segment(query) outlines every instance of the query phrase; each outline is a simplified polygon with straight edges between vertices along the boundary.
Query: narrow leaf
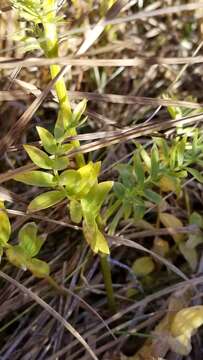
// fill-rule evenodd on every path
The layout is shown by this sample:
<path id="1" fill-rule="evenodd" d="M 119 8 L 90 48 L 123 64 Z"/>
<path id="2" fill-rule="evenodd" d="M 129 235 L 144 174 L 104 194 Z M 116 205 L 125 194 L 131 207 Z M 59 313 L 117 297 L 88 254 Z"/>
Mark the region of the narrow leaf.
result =
<path id="1" fill-rule="evenodd" d="M 159 167 L 159 154 L 158 149 L 156 145 L 157 144 L 154 144 L 151 152 L 151 177 L 154 179 L 156 179 L 158 175 Z"/>
<path id="2" fill-rule="evenodd" d="M 42 144 L 45 150 L 50 154 L 55 154 L 57 150 L 57 143 L 53 135 L 46 129 L 42 127 L 37 126 L 36 128 L 38 132 L 40 138 L 42 142 Z"/>
<path id="3" fill-rule="evenodd" d="M 78 104 L 77 105 L 73 112 L 73 120 L 75 124 L 76 125 L 77 125 L 86 109 L 87 104 L 87 100 L 85 99 L 84 99 Z"/>
<path id="4" fill-rule="evenodd" d="M 145 189 L 144 192 L 144 196 L 150 201 L 156 204 L 160 204 L 162 200 L 162 197 L 160 195 L 153 191 L 149 189 Z"/>
<path id="5" fill-rule="evenodd" d="M 40 167 L 46 169 L 51 169 L 52 167 L 52 162 L 51 160 L 46 153 L 36 147 L 29 145 L 24 145 L 24 147 L 29 156 L 34 163 L 35 164 Z"/>
<path id="6" fill-rule="evenodd" d="M 188 167 L 187 166 L 187 170 L 198 182 L 203 183 L 203 175 L 201 175 L 201 174 L 198 170 Z"/>
<path id="7" fill-rule="evenodd" d="M 7 243 L 10 237 L 11 232 L 11 228 L 10 223 L 8 216 L 5 211 L 0 209 L 0 244 L 1 246 L 5 246 Z"/>
<path id="8" fill-rule="evenodd" d="M 125 187 L 122 183 L 118 182 L 115 182 L 113 188 L 114 191 L 116 196 L 119 198 L 117 199 L 124 200 L 126 188 Z"/>
<path id="9" fill-rule="evenodd" d="M 41 171 L 31 171 L 23 173 L 22 173 L 14 177 L 14 180 L 30 185 L 41 187 L 52 187 L 56 185 L 55 181 L 54 180 L 54 176 L 49 173 L 48 173 Z"/>
<path id="10" fill-rule="evenodd" d="M 57 191 L 50 191 L 42 194 L 38 196 L 33 200 L 31 202 L 28 207 L 27 211 L 29 212 L 33 212 L 45 209 L 50 207 L 58 203 L 64 199 L 65 197 L 65 196 L 64 192 L 55 190 Z"/>
<path id="11" fill-rule="evenodd" d="M 134 169 L 138 184 L 142 187 L 143 187 L 144 183 L 145 176 L 143 166 L 139 155 L 137 154 L 134 158 Z"/>

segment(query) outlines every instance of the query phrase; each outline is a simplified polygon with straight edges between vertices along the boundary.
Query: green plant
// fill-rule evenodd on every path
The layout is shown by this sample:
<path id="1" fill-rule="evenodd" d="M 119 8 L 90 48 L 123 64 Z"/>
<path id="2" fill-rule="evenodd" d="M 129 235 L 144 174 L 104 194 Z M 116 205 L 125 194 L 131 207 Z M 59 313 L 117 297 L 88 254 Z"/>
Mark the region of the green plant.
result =
<path id="1" fill-rule="evenodd" d="M 158 137 L 153 139 L 153 145 L 148 152 L 143 145 L 136 143 L 137 149 L 129 164 L 119 164 L 116 168 L 119 174 L 118 180 L 114 185 L 115 200 L 106 213 L 106 220 L 116 212 L 110 226 L 110 233 L 114 233 L 120 219 L 124 218 L 126 221 L 129 217 L 133 217 L 136 221 L 143 218 L 146 209 L 155 204 L 159 205 L 162 200 L 162 194 L 172 191 L 179 195 L 181 191 L 181 186 L 184 179 L 191 175 L 199 182 L 203 183 L 203 177 L 201 173 L 195 166 L 203 166 L 203 136 L 201 131 L 197 129 L 188 129 L 188 134 L 181 135 L 176 136 L 172 141 L 167 141 L 163 138 Z"/>
<path id="2" fill-rule="evenodd" d="M 25 270 L 29 269 L 33 274 L 35 276 L 39 278 L 48 278 L 50 272 L 49 265 L 45 262 L 36 258 L 45 240 L 44 236 L 40 236 L 37 234 L 38 230 L 37 226 L 34 222 L 26 223 L 20 230 L 18 234 L 18 238 L 19 240 L 18 245 L 12 245 L 8 243 L 11 233 L 11 229 L 10 222 L 3 203 L 0 201 L 0 252 L 2 257 L 4 250 L 6 255 L 9 262 L 16 266 Z"/>
<path id="3" fill-rule="evenodd" d="M 106 286 L 110 307 L 115 310 L 115 303 L 112 286 L 110 270 L 106 256 L 109 254 L 109 249 L 108 244 L 102 232 L 103 223 L 100 215 L 100 211 L 105 199 L 113 184 L 112 180 L 99 183 L 98 178 L 101 166 L 100 162 L 90 162 L 86 164 L 83 154 L 77 153 L 75 157 L 77 166 L 77 169 L 71 169 L 69 166 L 68 152 L 74 148 L 79 147 L 79 142 L 75 140 L 70 143 L 63 143 L 71 136 L 77 135 L 77 128 L 83 120 L 82 117 L 85 111 L 87 102 L 83 99 L 73 111 L 69 100 L 65 82 L 63 78 L 61 78 L 55 82 L 55 89 L 59 105 L 59 110 L 53 133 L 42 127 L 37 127 L 37 131 L 44 151 L 37 147 L 29 145 L 24 145 L 25 150 L 33 162 L 41 170 L 28 171 L 15 176 L 14 179 L 26 184 L 51 189 L 42 193 L 32 200 L 27 209 L 30 213 L 49 208 L 64 200 L 67 200 L 68 211 L 73 222 L 78 223 L 82 222 L 84 235 L 93 252 L 98 253 L 101 257 L 102 269 Z M 57 0 L 13 0 L 13 6 L 19 10 L 20 16 L 27 20 L 32 25 L 31 37 L 35 39 L 35 46 L 36 41 L 46 57 L 51 58 L 56 58 L 59 56 L 58 47 L 58 33 L 57 26 L 60 22 L 60 18 L 57 15 Z M 9 250 L 7 255 L 11 262 L 22 267 L 21 241 L 18 246 Z M 52 79 L 58 75 L 60 68 L 58 65 L 50 65 L 50 71 Z M 30 264 L 38 260 L 32 258 L 24 265 L 31 270 Z"/>

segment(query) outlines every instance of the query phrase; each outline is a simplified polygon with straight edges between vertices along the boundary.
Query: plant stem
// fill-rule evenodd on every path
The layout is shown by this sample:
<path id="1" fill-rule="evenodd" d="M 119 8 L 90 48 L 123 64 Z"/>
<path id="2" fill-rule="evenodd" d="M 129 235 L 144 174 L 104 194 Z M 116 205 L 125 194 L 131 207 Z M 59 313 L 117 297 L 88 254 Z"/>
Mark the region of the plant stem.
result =
<path id="1" fill-rule="evenodd" d="M 116 311 L 116 304 L 112 282 L 111 271 L 107 256 L 107 255 L 100 253 L 100 261 L 101 269 L 103 277 L 107 295 L 107 297 L 109 308 L 114 314 Z"/>
<path id="2" fill-rule="evenodd" d="M 56 58 L 59 56 L 58 45 L 57 22 L 57 16 L 56 12 L 57 8 L 57 0 L 44 0 L 43 3 L 44 18 L 43 22 L 45 41 L 45 45 L 43 45 L 43 49 L 45 54 L 48 58 Z M 64 78 L 60 78 L 55 84 L 55 88 L 59 103 L 60 109 L 57 121 L 57 123 L 62 124 L 61 128 L 62 127 L 66 129 L 71 125 L 72 117 L 72 113 L 69 99 Z M 101 254 L 100 256 L 101 262 L 101 268 L 103 276 L 106 289 L 109 307 L 114 313 L 116 309 L 116 306 L 114 294 L 112 285 L 111 272 L 109 264 L 106 256 Z M 52 79 L 56 77 L 61 70 L 60 66 L 56 65 L 50 65 L 50 71 Z M 79 168 L 85 165 L 85 160 L 83 154 L 76 154 L 76 161 Z M 69 135 L 72 136 L 78 135 L 76 129 L 70 127 L 68 131 Z M 72 141 L 73 147 L 80 147 L 80 142 L 78 141 Z M 49 281 L 54 285 L 54 284 L 50 277 Z"/>
<path id="3" fill-rule="evenodd" d="M 58 45 L 57 20 L 56 12 L 57 6 L 57 0 L 44 0 L 43 4 L 44 8 L 44 19 L 43 23 L 45 39 L 45 53 L 48 58 L 56 58 L 59 56 Z M 60 78 L 55 84 L 55 88 L 57 96 L 59 103 L 60 109 L 57 121 L 62 122 L 65 128 L 71 125 L 72 117 L 72 113 L 69 99 L 64 78 Z M 61 69 L 59 65 L 50 65 L 50 71 L 52 79 L 57 76 Z M 85 165 L 84 156 L 81 154 L 76 154 L 76 160 L 78 167 Z M 68 132 L 70 136 L 74 136 L 78 134 L 75 128 L 70 128 Z M 74 140 L 72 143 L 74 147 L 79 147 L 80 145 L 79 141 Z"/>

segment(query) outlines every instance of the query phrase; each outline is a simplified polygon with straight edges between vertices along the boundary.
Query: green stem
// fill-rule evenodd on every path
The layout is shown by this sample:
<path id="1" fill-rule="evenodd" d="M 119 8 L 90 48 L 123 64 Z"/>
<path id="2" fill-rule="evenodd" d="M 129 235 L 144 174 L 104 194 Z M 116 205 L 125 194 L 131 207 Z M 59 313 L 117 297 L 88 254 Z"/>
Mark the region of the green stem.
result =
<path id="1" fill-rule="evenodd" d="M 44 0 L 43 5 L 44 15 L 44 19 L 43 23 L 45 40 L 45 45 L 43 45 L 43 49 L 45 53 L 48 58 L 57 58 L 59 54 L 58 47 L 57 20 L 56 12 L 57 4 L 56 0 Z M 59 103 L 60 109 L 57 121 L 58 124 L 62 124 L 63 129 L 70 127 L 68 132 L 70 136 L 74 136 L 78 134 L 75 128 L 71 128 L 72 114 L 69 98 L 65 83 L 64 78 L 60 78 L 55 84 L 55 88 L 57 96 Z M 103 276 L 106 289 L 109 306 L 112 312 L 116 312 L 116 304 L 113 290 L 110 267 L 106 255 L 100 254 L 101 268 Z M 56 77 L 61 70 L 60 66 L 55 64 L 50 66 L 50 71 L 52 79 Z M 82 167 L 85 163 L 83 154 L 76 154 L 76 160 L 78 167 Z M 48 281 L 59 290 L 57 283 L 49 276 Z M 79 147 L 81 142 L 77 141 L 73 141 L 72 143 L 74 147 Z"/>
<path id="2" fill-rule="evenodd" d="M 116 304 L 112 282 L 111 271 L 107 256 L 108 255 L 101 254 L 100 252 L 100 261 L 101 269 L 103 276 L 105 286 L 107 295 L 108 303 L 110 309 L 114 314 L 116 311 Z"/>
<path id="3" fill-rule="evenodd" d="M 59 56 L 58 45 L 57 20 L 56 12 L 57 4 L 56 0 L 44 0 L 43 4 L 44 8 L 45 19 L 43 23 L 45 39 L 45 53 L 48 58 L 56 58 Z M 72 113 L 69 99 L 64 78 L 60 78 L 55 84 L 55 88 L 57 96 L 59 103 L 60 109 L 57 121 L 63 122 L 64 128 L 66 128 L 71 125 L 72 117 Z M 52 79 L 57 76 L 61 69 L 59 65 L 50 65 L 50 71 Z M 79 167 L 85 165 L 84 157 L 81 153 L 76 155 L 76 160 Z M 70 136 L 74 136 L 78 134 L 75 128 L 70 128 L 68 132 Z M 75 148 L 80 146 L 80 142 L 75 140 L 71 142 Z"/>

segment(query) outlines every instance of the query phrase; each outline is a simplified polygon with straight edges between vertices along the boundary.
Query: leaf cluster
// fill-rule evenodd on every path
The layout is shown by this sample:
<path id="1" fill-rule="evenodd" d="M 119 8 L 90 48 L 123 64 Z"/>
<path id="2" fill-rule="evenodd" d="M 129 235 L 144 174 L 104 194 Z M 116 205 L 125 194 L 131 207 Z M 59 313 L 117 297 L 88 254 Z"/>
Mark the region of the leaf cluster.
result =
<path id="1" fill-rule="evenodd" d="M 141 145 L 137 143 L 137 149 L 130 163 L 126 164 L 120 164 L 116 167 L 119 173 L 118 181 L 114 185 L 114 192 L 121 205 L 120 217 L 127 219 L 132 215 L 135 219 L 139 219 L 143 217 L 146 209 L 151 204 L 160 204 L 162 200 L 162 193 L 166 193 L 172 191 L 179 195 L 181 191 L 181 186 L 183 179 L 187 178 L 188 174 L 192 175 L 198 182 L 203 182 L 203 177 L 200 172 L 195 166 L 203 166 L 203 136 L 199 130 L 195 130 L 191 135 L 178 136 L 169 143 L 163 138 L 154 138 L 152 148 L 148 151 Z"/>
<path id="2" fill-rule="evenodd" d="M 1 201 L 0 206 L 0 256 L 2 257 L 4 250 L 6 255 L 9 262 L 18 267 L 24 270 L 29 269 L 33 275 L 39 278 L 43 278 L 49 276 L 50 268 L 49 270 L 49 265 L 45 262 L 36 258 L 45 240 L 43 236 L 38 236 L 38 230 L 37 226 L 34 222 L 26 223 L 20 230 L 18 236 L 19 241 L 17 245 L 12 245 L 8 243 L 11 235 L 11 229 L 10 222 L 3 203 Z"/>
<path id="3" fill-rule="evenodd" d="M 54 135 L 46 129 L 38 126 L 37 129 L 44 151 L 34 146 L 28 145 L 24 145 L 25 150 L 34 164 L 41 168 L 40 170 L 29 171 L 16 175 L 14 179 L 29 185 L 52 189 L 39 195 L 31 201 L 28 207 L 28 212 L 34 212 L 45 209 L 55 205 L 65 199 L 69 199 L 68 207 L 72 221 L 76 223 L 83 221 L 83 228 L 85 236 L 92 249 L 96 253 L 100 252 L 109 253 L 108 245 L 102 233 L 99 229 L 100 219 L 100 210 L 107 194 L 110 190 L 113 184 L 111 181 L 98 183 L 98 178 L 101 166 L 100 162 L 90 162 L 76 170 L 74 169 L 67 169 L 69 164 L 69 160 L 66 152 L 72 149 L 72 143 L 64 144 L 63 141 L 67 136 L 66 129 L 63 136 L 58 138 L 56 132 Z M 72 115 L 74 125 L 78 124 L 85 110 L 86 104 L 86 100 L 82 100 L 77 106 Z"/>

